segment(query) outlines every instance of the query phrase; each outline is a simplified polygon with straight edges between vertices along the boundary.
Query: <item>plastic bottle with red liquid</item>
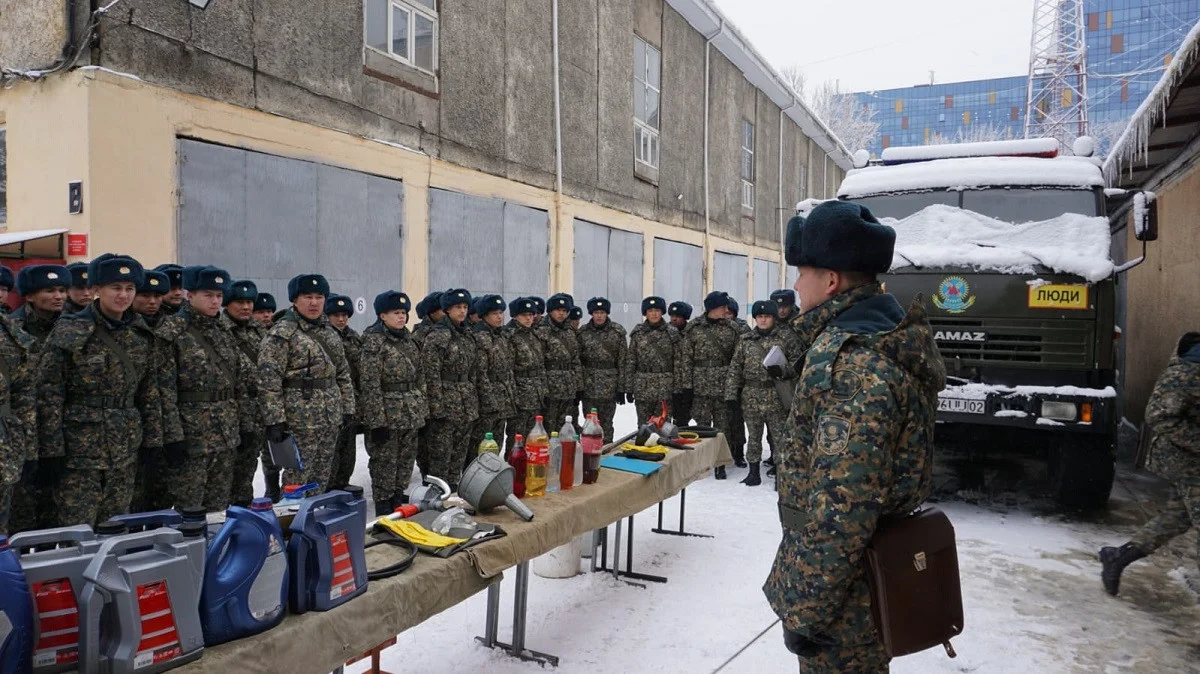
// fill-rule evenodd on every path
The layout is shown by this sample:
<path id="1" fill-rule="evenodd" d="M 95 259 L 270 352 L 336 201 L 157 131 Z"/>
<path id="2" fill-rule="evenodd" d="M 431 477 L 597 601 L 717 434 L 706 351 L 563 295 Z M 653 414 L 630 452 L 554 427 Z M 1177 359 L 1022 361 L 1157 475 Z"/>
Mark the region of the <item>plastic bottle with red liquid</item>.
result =
<path id="1" fill-rule="evenodd" d="M 540 497 L 545 495 L 547 484 L 547 474 L 549 462 L 549 436 L 546 432 L 543 423 L 543 417 L 537 416 L 534 425 L 526 439 L 527 469 L 525 484 L 527 497 Z"/>
<path id="2" fill-rule="evenodd" d="M 598 479 L 601 457 L 601 452 L 604 442 L 603 430 L 595 414 L 590 414 L 583 428 L 580 442 L 583 454 L 583 484 L 594 484 Z"/>
<path id="3" fill-rule="evenodd" d="M 559 438 L 562 448 L 562 465 L 560 471 L 560 490 L 569 490 L 582 483 L 582 457 L 579 453 L 577 445 L 578 440 L 571 416 L 567 416 L 565 424 L 559 432 Z"/>
<path id="4" fill-rule="evenodd" d="M 516 434 L 514 440 L 514 444 L 509 454 L 508 463 L 514 469 L 513 488 L 513 493 L 518 498 L 524 498 L 526 494 L 526 487 L 525 483 L 527 467 L 527 455 L 525 449 L 524 435 Z"/>

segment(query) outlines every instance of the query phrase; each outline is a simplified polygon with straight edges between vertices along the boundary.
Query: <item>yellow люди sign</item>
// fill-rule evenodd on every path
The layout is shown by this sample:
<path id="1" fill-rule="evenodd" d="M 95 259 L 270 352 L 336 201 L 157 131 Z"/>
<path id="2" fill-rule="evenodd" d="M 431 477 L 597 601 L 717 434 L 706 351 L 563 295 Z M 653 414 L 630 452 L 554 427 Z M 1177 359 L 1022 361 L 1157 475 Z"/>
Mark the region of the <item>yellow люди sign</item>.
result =
<path id="1" fill-rule="evenodd" d="M 1089 287 L 1085 285 L 1063 285 L 1047 284 L 1029 287 L 1028 307 L 1033 308 L 1073 310 L 1089 310 Z"/>

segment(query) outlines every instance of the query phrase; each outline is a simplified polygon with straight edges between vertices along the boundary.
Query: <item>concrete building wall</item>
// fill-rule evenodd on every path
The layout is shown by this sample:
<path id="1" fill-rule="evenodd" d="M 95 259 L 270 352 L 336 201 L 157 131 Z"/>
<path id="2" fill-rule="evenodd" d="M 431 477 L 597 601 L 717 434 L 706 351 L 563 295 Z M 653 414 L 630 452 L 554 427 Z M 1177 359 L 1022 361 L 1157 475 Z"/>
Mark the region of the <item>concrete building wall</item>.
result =
<path id="1" fill-rule="evenodd" d="M 1185 332 L 1197 330 L 1200 325 L 1200 294 L 1196 293 L 1195 279 L 1200 278 L 1200 260 L 1194 251 L 1200 250 L 1200 230 L 1197 226 L 1195 215 L 1200 209 L 1200 167 L 1193 166 L 1167 187 L 1157 189 L 1160 239 L 1148 245 L 1145 262 L 1126 273 L 1127 317 L 1122 339 L 1126 342 L 1125 403 L 1125 417 L 1137 424 L 1143 420 L 1145 406 L 1156 380 L 1172 355 L 1179 337 Z M 1131 225 L 1126 230 L 1128 251 L 1140 251 L 1142 245 L 1134 239 Z"/>

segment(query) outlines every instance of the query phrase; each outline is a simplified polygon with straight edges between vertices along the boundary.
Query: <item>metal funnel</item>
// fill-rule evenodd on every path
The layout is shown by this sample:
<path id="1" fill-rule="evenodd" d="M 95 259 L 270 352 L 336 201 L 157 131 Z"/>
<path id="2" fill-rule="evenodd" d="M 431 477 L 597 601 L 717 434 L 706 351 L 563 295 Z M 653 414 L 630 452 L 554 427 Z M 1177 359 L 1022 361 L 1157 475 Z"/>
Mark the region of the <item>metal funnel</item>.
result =
<path id="1" fill-rule="evenodd" d="M 458 495 L 480 513 L 485 513 L 503 504 L 526 521 L 533 520 L 533 512 L 513 494 L 514 471 L 512 467 L 492 452 L 483 452 L 471 463 L 464 472 L 458 486 Z"/>

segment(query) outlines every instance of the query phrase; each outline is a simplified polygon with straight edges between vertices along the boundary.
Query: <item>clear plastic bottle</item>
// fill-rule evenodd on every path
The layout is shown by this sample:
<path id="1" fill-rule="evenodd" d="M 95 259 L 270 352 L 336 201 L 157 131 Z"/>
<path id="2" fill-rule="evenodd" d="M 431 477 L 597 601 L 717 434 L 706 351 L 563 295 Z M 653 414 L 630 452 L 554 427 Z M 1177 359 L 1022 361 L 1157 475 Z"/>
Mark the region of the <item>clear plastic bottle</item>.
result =
<path id="1" fill-rule="evenodd" d="M 578 439 L 571 416 L 566 416 L 566 421 L 559 434 L 562 450 L 562 465 L 560 473 L 560 485 L 562 490 L 569 490 L 582 483 L 582 455 L 578 448 Z"/>
<path id="2" fill-rule="evenodd" d="M 534 426 L 526 436 L 526 451 L 532 457 L 538 450 L 546 452 L 548 457 L 549 435 L 545 429 L 543 418 L 542 416 L 536 416 Z"/>
<path id="3" fill-rule="evenodd" d="M 594 484 L 598 479 L 601 457 L 601 452 L 604 442 L 603 431 L 594 413 L 589 416 L 583 428 L 580 443 L 582 447 L 583 459 L 583 484 Z"/>
<path id="4" fill-rule="evenodd" d="M 561 483 L 561 470 L 563 463 L 563 457 L 561 440 L 558 432 L 552 432 L 549 445 L 549 454 L 546 492 L 551 493 L 560 491 Z"/>
<path id="5" fill-rule="evenodd" d="M 514 445 L 511 450 L 508 461 L 514 470 L 513 489 L 514 495 L 518 498 L 525 498 L 526 492 L 527 454 L 525 450 L 524 437 L 520 434 L 516 434 L 514 440 Z"/>
<path id="6" fill-rule="evenodd" d="M 527 441 L 526 445 L 527 461 L 527 467 L 525 485 L 527 498 L 539 497 L 544 496 L 546 492 L 549 457 L 548 447 L 539 447 L 532 445 Z"/>
<path id="7" fill-rule="evenodd" d="M 500 451 L 498 443 L 494 440 L 493 433 L 489 432 L 485 434 L 485 438 L 481 442 L 478 448 L 477 454 L 481 455 L 486 452 L 491 452 L 499 455 Z"/>

